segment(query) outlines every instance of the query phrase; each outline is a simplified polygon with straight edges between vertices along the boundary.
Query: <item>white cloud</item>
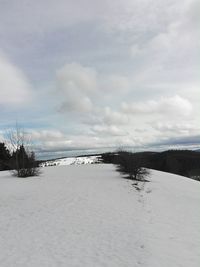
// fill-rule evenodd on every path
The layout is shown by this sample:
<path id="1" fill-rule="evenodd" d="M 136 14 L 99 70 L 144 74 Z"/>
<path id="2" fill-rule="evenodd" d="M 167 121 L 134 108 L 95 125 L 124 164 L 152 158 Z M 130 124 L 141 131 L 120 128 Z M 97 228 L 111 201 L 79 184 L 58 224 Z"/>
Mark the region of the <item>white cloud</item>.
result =
<path id="1" fill-rule="evenodd" d="M 111 93 L 113 97 L 113 93 L 117 94 L 121 93 L 125 93 L 129 91 L 131 87 L 131 84 L 129 78 L 125 76 L 121 75 L 111 74 L 113 75 L 104 75 L 104 77 L 102 77 L 103 81 L 102 83 L 102 87 L 103 91 L 108 94 Z"/>
<path id="2" fill-rule="evenodd" d="M 33 142 L 33 146 L 36 152 L 39 153 L 49 152 L 64 151 L 81 149 L 85 150 L 86 149 L 96 149 L 104 147 L 106 148 L 113 147 L 117 147 L 121 144 L 130 144 L 133 140 L 125 134 L 123 130 L 118 127 L 114 126 L 96 125 L 91 128 L 91 133 L 86 135 L 84 134 L 72 135 L 56 130 L 50 129 L 52 130 L 33 130 L 29 129 L 29 133 L 31 134 L 31 138 Z M 123 141 L 120 139 L 123 135 Z"/>
<path id="3" fill-rule="evenodd" d="M 126 113 L 129 113 L 141 115 L 150 115 L 155 114 L 159 115 L 172 116 L 172 115 L 176 117 L 179 116 L 187 116 L 191 115 L 192 111 L 192 106 L 190 102 L 188 100 L 181 97 L 177 95 L 176 95 L 172 97 L 163 97 L 157 100 L 150 100 L 146 102 L 140 103 L 130 103 L 132 104 L 126 103 L 127 102 L 122 103 L 122 111 Z"/>
<path id="4" fill-rule="evenodd" d="M 61 95 L 62 99 L 62 103 L 59 109 L 61 113 L 62 112 L 68 111 L 89 112 L 92 108 L 92 103 L 90 97 L 90 95 L 96 91 L 97 87 L 96 74 L 95 70 L 87 67 L 83 67 L 83 66 L 77 63 L 72 63 L 70 64 L 66 64 L 64 67 L 57 71 L 57 83 L 58 87 L 57 89 Z"/>
<path id="5" fill-rule="evenodd" d="M 164 133 L 166 135 L 173 136 L 192 135 L 196 135 L 199 133 L 200 127 L 195 127 L 197 126 L 193 123 L 189 122 L 175 122 L 175 123 L 171 121 L 166 121 L 164 122 L 156 122 L 151 124 L 151 125 L 153 128 L 154 129 L 162 134 Z"/>
<path id="6" fill-rule="evenodd" d="M 120 125 L 127 124 L 129 121 L 129 116 L 126 114 L 124 114 L 120 112 L 111 110 L 111 108 L 107 107 L 105 108 L 104 109 L 102 113 L 103 121 L 103 122 L 108 125 L 117 125 L 115 124 L 119 125 L 122 124 Z"/>
<path id="7" fill-rule="evenodd" d="M 16 66 L 9 61 L 4 55 L 0 54 L 0 104 L 4 107 L 13 107 L 21 105 L 26 105 L 31 100 L 32 94 L 31 87 L 29 82 L 23 72 Z"/>
<path id="8" fill-rule="evenodd" d="M 97 85 L 96 82 L 96 72 L 94 69 L 87 67 L 83 67 L 81 64 L 77 63 L 73 63 L 69 64 L 65 64 L 61 69 L 57 71 L 57 74 L 58 84 L 61 89 L 62 90 L 68 94 L 69 93 L 74 90 L 77 90 L 84 93 L 92 92 L 92 91 L 96 90 Z"/>
<path id="9" fill-rule="evenodd" d="M 78 63 L 72 63 L 70 64 L 66 64 L 64 67 L 57 71 L 57 86 L 56 90 L 60 95 L 60 101 L 59 112 L 66 114 L 67 112 L 78 113 L 80 114 L 74 119 L 85 124 L 97 124 L 101 127 L 107 127 L 106 131 L 107 133 L 108 127 L 112 127 L 108 130 L 115 132 L 113 127 L 117 125 L 126 125 L 129 121 L 129 116 L 118 111 L 111 107 L 106 104 L 112 102 L 113 106 L 115 106 L 117 102 L 119 106 L 123 97 L 129 92 L 131 85 L 129 78 L 125 76 L 113 74 L 102 75 L 94 69 L 83 66 Z"/>
<path id="10" fill-rule="evenodd" d="M 31 138 L 37 141 L 50 141 L 61 140 L 66 138 L 64 134 L 60 131 L 56 130 L 33 130 L 29 131 L 31 132 Z"/>
<path id="11" fill-rule="evenodd" d="M 57 71 L 57 87 L 56 91 L 62 96 L 61 103 L 59 110 L 61 112 L 65 112 L 69 111 L 73 112 L 88 112 L 93 111 L 95 114 L 104 112 L 105 116 L 105 120 L 109 122 L 111 115 L 113 116 L 113 120 L 118 120 L 123 121 L 119 117 L 124 115 L 119 115 L 115 112 L 112 113 L 107 109 L 101 106 L 103 105 L 105 100 L 112 100 L 113 102 L 119 98 L 129 91 L 131 86 L 129 79 L 126 76 L 113 74 L 101 75 L 101 73 L 97 73 L 95 69 L 83 66 L 78 63 L 73 63 L 69 64 L 65 64 L 64 67 Z"/>
<path id="12" fill-rule="evenodd" d="M 5 139 L 2 132 L 0 132 L 0 142 L 4 142 L 5 140 Z"/>
<path id="13" fill-rule="evenodd" d="M 144 52 L 143 49 L 140 48 L 138 44 L 133 44 L 135 45 L 132 45 L 130 49 L 131 55 L 133 58 L 137 57 L 138 56 L 142 56 Z"/>
<path id="14" fill-rule="evenodd" d="M 19 117 L 24 118 L 31 123 L 31 117 L 43 123 L 59 128 L 66 129 L 65 133 L 58 131 L 47 131 L 33 132 L 34 138 L 40 142 L 43 148 L 52 150 L 121 145 L 143 145 L 152 141 L 157 141 L 177 135 L 196 134 L 193 126 L 184 127 L 193 117 L 194 125 L 198 125 L 199 111 L 199 69 L 198 52 L 200 48 L 199 37 L 199 1 L 193 0 L 117 0 L 113 2 L 105 0 L 100 1 L 86 0 L 65 1 L 41 0 L 34 3 L 30 0 L 19 0 L 0 4 L 1 23 L 0 27 L 1 45 L 15 62 L 20 61 L 20 65 L 30 74 L 37 87 L 38 103 L 32 102 L 36 110 L 25 113 L 19 113 Z M 21 70 L 4 57 L 0 55 L 0 106 L 22 106 L 32 98 L 29 82 Z M 14 119 L 11 111 L 8 116 L 1 115 L 8 121 Z M 51 95 L 53 90 L 48 89 L 49 84 L 56 87 L 55 93 Z M 56 81 L 51 80 L 52 72 L 56 72 Z M 166 122 L 156 126 L 155 122 Z M 68 63 L 59 69 L 63 62 Z M 45 93 L 43 84 L 48 87 Z M 22 53 L 28 56 L 22 58 Z M 59 112 L 55 113 L 56 107 Z"/>
<path id="15" fill-rule="evenodd" d="M 116 0 L 114 3 L 109 1 L 107 3 L 107 10 L 104 14 L 104 28 L 110 33 L 114 32 L 121 42 L 124 42 L 128 40 L 139 41 L 144 43 L 146 40 L 157 32 L 164 32 L 169 24 L 175 20 L 179 20 L 181 16 L 189 5 L 195 1 L 197 2 L 198 0 L 157 0 Z M 198 10 L 198 7 L 195 9 Z"/>
<path id="16" fill-rule="evenodd" d="M 181 84 L 179 91 L 181 89 L 183 83 L 190 83 L 190 86 L 199 80 L 198 69 L 199 69 L 198 52 L 200 48 L 199 35 L 199 28 L 200 24 L 197 18 L 197 10 L 199 6 L 199 1 L 193 0 L 195 1 L 184 1 L 179 11 L 178 15 L 171 18 L 166 25 L 166 27 L 156 32 L 148 39 L 144 42 L 135 41 L 131 47 L 131 54 L 133 58 L 139 66 L 139 70 L 135 72 L 135 81 L 142 86 L 160 85 L 160 91 L 166 83 L 171 84 L 171 88 L 175 84 Z M 178 6 L 178 1 L 174 1 L 177 8 Z"/>
<path id="17" fill-rule="evenodd" d="M 72 141 L 71 140 L 69 136 L 62 132 L 58 130 L 53 129 L 47 130 L 35 130 L 29 129 L 30 137 L 31 135 L 31 140 L 33 143 L 33 147 L 37 152 L 46 151 L 58 151 L 64 149 L 66 149 L 71 146 Z"/>
<path id="18" fill-rule="evenodd" d="M 101 136 L 103 135 L 104 136 L 125 136 L 126 134 L 126 132 L 118 127 L 114 125 L 94 125 L 96 126 L 92 127 L 92 131 L 95 132 L 93 133 Z"/>

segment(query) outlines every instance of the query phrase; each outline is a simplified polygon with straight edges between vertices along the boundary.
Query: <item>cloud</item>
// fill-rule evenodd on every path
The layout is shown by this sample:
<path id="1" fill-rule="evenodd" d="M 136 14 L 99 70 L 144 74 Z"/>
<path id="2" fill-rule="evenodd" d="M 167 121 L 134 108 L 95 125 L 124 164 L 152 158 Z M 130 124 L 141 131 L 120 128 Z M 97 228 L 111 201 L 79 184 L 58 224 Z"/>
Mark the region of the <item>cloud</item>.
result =
<path id="1" fill-rule="evenodd" d="M 4 142 L 5 140 L 3 133 L 3 132 L 0 131 L 0 142 Z"/>
<path id="2" fill-rule="evenodd" d="M 70 137 L 61 131 L 53 129 L 45 130 L 41 129 L 41 130 L 28 129 L 30 130 L 28 131 L 30 135 L 34 150 L 38 153 L 45 152 L 66 150 L 67 148 L 71 146 L 72 141 L 71 141 Z"/>
<path id="3" fill-rule="evenodd" d="M 62 103 L 59 109 L 60 112 L 72 111 L 81 112 L 89 112 L 92 108 L 92 103 L 90 97 L 90 95 L 96 91 L 97 87 L 96 74 L 95 70 L 87 67 L 83 67 L 83 66 L 77 63 L 70 63 L 72 64 L 67 64 L 59 70 L 57 72 L 57 90 L 61 95 L 62 99 Z"/>
<path id="4" fill-rule="evenodd" d="M 96 82 L 96 71 L 91 68 L 87 67 L 83 67 L 81 64 L 77 63 L 71 63 L 69 64 L 65 64 L 61 69 L 57 71 L 57 74 L 58 84 L 63 91 L 69 93 L 73 90 L 77 90 L 84 93 L 91 92 L 95 90 L 97 85 Z"/>
<path id="5" fill-rule="evenodd" d="M 69 27 L 70 25 L 83 22 L 92 21 L 97 19 L 101 13 L 104 5 L 97 3 L 99 2 L 94 3 L 94 1 L 88 0 L 81 1 L 81 0 L 68 1 L 64 0 L 60 0 L 56 2 L 51 0 L 42 0 L 34 2 L 34 4 L 32 0 L 21 0 L 17 1 L 13 1 L 9 3 L 0 3 L 0 13 L 2 20 L 5 23 L 2 26 L 6 27 L 7 31 L 12 32 L 26 32 L 39 33 L 53 31 L 57 30 L 57 29 Z"/>
<path id="6" fill-rule="evenodd" d="M 42 32 L 54 31 L 58 29 L 62 29 L 68 27 L 73 24 L 101 21 L 103 24 L 104 28 L 110 31 L 131 31 L 138 32 L 145 31 L 149 29 L 156 29 L 165 23 L 165 17 L 169 16 L 167 12 L 170 8 L 173 17 L 175 12 L 171 7 L 174 1 L 170 0 L 169 1 L 157 0 L 155 5 L 155 1 L 146 0 L 141 2 L 140 0 L 116 0 L 114 4 L 106 0 L 99 1 L 87 0 L 81 1 L 83 0 L 60 0 L 56 2 L 53 0 L 41 0 L 34 3 L 32 0 L 20 0 L 16 1 L 12 1 L 9 3 L 1 3 L 0 14 L 3 22 L 2 29 L 3 27 L 12 32 Z"/>
<path id="7" fill-rule="evenodd" d="M 103 122 L 108 125 L 117 125 L 115 124 L 120 125 L 127 124 L 129 121 L 129 117 L 127 115 L 120 112 L 111 110 L 111 108 L 107 107 L 105 108 L 104 109 L 102 113 L 103 121 Z"/>
<path id="8" fill-rule="evenodd" d="M 166 136 L 169 135 L 195 135 L 199 132 L 200 128 L 200 127 L 195 127 L 197 126 L 193 123 L 187 122 L 177 122 L 175 123 L 171 121 L 167 121 L 163 122 L 157 122 L 151 123 L 151 127 L 157 131 L 163 134 L 163 132 Z"/>
<path id="9" fill-rule="evenodd" d="M 93 68 L 86 67 L 78 63 L 70 63 L 66 64 L 62 68 L 58 70 L 56 75 L 57 81 L 57 86 L 56 90 L 61 96 L 61 103 L 59 109 L 61 113 L 69 112 L 92 112 L 96 114 L 100 113 L 105 115 L 105 121 L 109 121 L 111 119 L 111 115 L 113 116 L 113 120 L 122 120 L 123 118 L 119 119 L 126 116 L 117 114 L 117 112 L 111 112 L 109 108 L 105 108 L 106 101 L 112 101 L 113 103 L 119 99 L 130 90 L 131 85 L 129 80 L 126 76 L 113 74 L 109 74 L 107 75 L 99 73 Z"/>
<path id="10" fill-rule="evenodd" d="M 124 93 L 128 92 L 130 90 L 131 86 L 131 84 L 129 78 L 125 76 L 121 75 L 111 74 L 113 75 L 103 75 L 105 76 L 101 78 L 105 81 L 102 82 L 102 88 L 107 94 L 111 93 L 113 97 L 113 93 L 117 94 Z"/>
<path id="11" fill-rule="evenodd" d="M 56 130 L 30 130 L 31 134 L 31 138 L 37 141 L 50 141 L 61 140 L 66 138 L 64 134 L 60 131 Z"/>
<path id="12" fill-rule="evenodd" d="M 115 126 L 109 126 L 103 125 L 105 126 L 96 125 L 91 128 L 90 134 L 85 135 L 83 134 L 74 135 L 70 135 L 61 131 L 52 129 L 50 130 L 33 130 L 29 129 L 30 136 L 33 142 L 34 149 L 38 154 L 49 152 L 54 152 L 74 150 L 82 150 L 115 147 L 119 146 L 122 142 L 119 142 L 122 136 L 124 136 L 123 140 L 123 145 L 131 142 L 128 136 L 126 136 L 122 129 Z"/>
<path id="13" fill-rule="evenodd" d="M 118 76 L 114 74 L 102 75 L 94 69 L 86 67 L 78 63 L 66 64 L 62 69 L 57 72 L 58 85 L 57 89 L 62 96 L 61 100 L 60 111 L 65 114 L 68 112 L 79 112 L 80 115 L 74 117 L 75 120 L 83 130 L 83 135 L 79 138 L 85 141 L 85 144 L 72 136 L 70 138 L 71 142 L 64 143 L 65 141 L 49 143 L 50 147 L 54 144 L 63 147 L 74 149 L 76 145 L 81 148 L 105 147 L 121 146 L 132 146 L 140 148 L 151 142 L 156 137 L 158 141 L 162 140 L 163 136 L 168 137 L 176 136 L 172 130 L 164 131 L 156 129 L 155 124 L 149 125 L 152 120 L 158 121 L 164 118 L 168 123 L 171 119 L 176 126 L 179 120 L 181 124 L 186 119 L 190 119 L 194 108 L 189 100 L 179 95 L 157 97 L 144 101 L 138 101 L 132 102 L 127 100 L 128 95 L 132 92 L 132 78 L 125 76 Z M 176 134 L 185 134 L 184 129 L 176 130 Z M 97 137 L 89 143 L 89 137 Z M 107 105 L 110 98 L 111 106 Z"/>
<path id="14" fill-rule="evenodd" d="M 146 102 L 140 103 L 130 103 L 132 104 L 126 103 L 127 102 L 122 103 L 122 111 L 125 113 L 129 113 L 141 115 L 149 115 L 153 114 L 169 116 L 173 115 L 176 116 L 187 116 L 191 115 L 192 111 L 192 106 L 190 102 L 188 100 L 181 97 L 177 95 L 176 95 L 172 97 L 163 97 L 157 100 L 150 100 Z"/>
<path id="15" fill-rule="evenodd" d="M 191 136 L 191 135 L 189 136 L 184 136 L 180 137 L 170 138 L 162 143 L 167 145 L 169 144 L 172 145 L 198 145 L 199 147 L 200 141 L 200 135 Z"/>
<path id="16" fill-rule="evenodd" d="M 36 86 L 34 96 L 37 95 L 37 102 L 32 100 L 32 110 L 29 105 L 25 112 L 21 113 L 19 107 L 24 106 L 29 100 L 33 99 L 30 83 L 24 73 L 8 59 L 0 54 L 0 106 L 3 111 L 1 115 L 6 126 L 16 116 L 26 122 L 28 126 L 33 123 L 38 128 L 43 124 L 60 130 L 33 132 L 34 138 L 40 142 L 41 149 L 54 151 L 69 149 L 125 145 L 142 146 L 154 141 L 160 141 L 185 135 L 196 136 L 195 127 L 198 123 L 199 113 L 199 63 L 198 58 L 199 44 L 199 1 L 193 0 L 176 1 L 172 0 L 116 0 L 115 2 L 86 0 L 64 1 L 43 0 L 34 2 L 30 0 L 20 0 L 0 3 L 0 14 L 1 18 L 0 33 L 1 41 L 0 45 L 13 61 L 18 63 L 29 76 Z M 10 112 L 12 106 L 18 108 L 16 113 Z M 10 109 L 5 111 L 5 106 Z M 52 78 L 54 72 L 56 77 Z"/>
<path id="17" fill-rule="evenodd" d="M 30 102 L 32 96 L 32 92 L 30 84 L 28 80 L 22 71 L 16 66 L 9 61 L 4 55 L 0 54 L 0 106 L 7 107 L 9 107 L 8 106 L 13 108 L 26 105 Z"/>
<path id="18" fill-rule="evenodd" d="M 68 99 L 62 103 L 58 110 L 62 113 L 71 112 L 76 112 L 81 113 L 81 112 L 85 113 L 92 111 L 93 105 L 89 97 L 83 96 L 77 96 L 71 97 L 73 96 L 69 97 L 68 98 Z"/>
<path id="19" fill-rule="evenodd" d="M 149 1 L 129 0 L 116 0 L 114 4 L 108 1 L 108 5 L 107 10 L 109 11 L 105 13 L 105 19 L 106 27 L 111 31 L 118 32 L 116 33 L 123 32 L 129 32 L 134 33 L 138 35 L 149 30 L 154 31 L 164 26 L 165 22 L 164 18 L 168 17 L 167 11 L 173 2 L 171 1 L 165 1 L 161 0 L 153 1 Z M 173 10 L 170 11 L 173 12 Z"/>
<path id="20" fill-rule="evenodd" d="M 168 84 L 170 89 L 178 84 L 179 90 L 182 90 L 184 84 L 189 83 L 189 87 L 200 81 L 198 73 L 199 66 L 198 57 L 198 52 L 200 48 L 199 37 L 199 28 L 200 24 L 197 18 L 196 10 L 198 9 L 199 5 L 198 1 L 194 0 L 195 1 L 185 1 L 176 16 L 172 17 L 168 22 L 164 28 L 156 31 L 145 41 L 134 41 L 130 49 L 133 60 L 137 61 L 139 67 L 135 74 L 135 81 L 139 84 L 148 87 L 153 85 L 159 87 L 164 90 L 164 86 Z M 174 0 L 175 7 L 172 9 L 177 10 L 178 2 Z"/>
<path id="21" fill-rule="evenodd" d="M 102 136 L 126 136 L 127 133 L 125 131 L 114 125 L 108 125 L 110 126 L 104 125 L 96 125 L 92 127 L 92 132 L 93 130 L 94 134 Z"/>
<path id="22" fill-rule="evenodd" d="M 200 139 L 200 135 L 187 135 L 185 136 L 180 136 L 165 138 L 161 138 L 161 139 L 151 143 L 151 142 L 147 145 L 154 147 L 163 147 L 163 149 L 169 149 L 169 147 L 174 148 L 183 148 L 190 149 L 199 147 Z"/>
<path id="23" fill-rule="evenodd" d="M 130 89 L 131 85 L 130 81 L 127 76 L 112 74 L 107 75 L 97 71 L 93 68 L 86 67 L 78 63 L 69 63 L 57 71 L 56 94 L 60 96 L 58 101 L 60 102 L 58 110 L 59 112 L 64 114 L 71 113 L 76 113 L 80 114 L 75 119 L 80 121 L 84 124 L 94 124 L 115 126 L 121 124 L 127 124 L 129 121 L 129 116 L 118 111 L 114 110 L 117 103 L 120 105 L 122 98 L 126 96 Z M 112 102 L 113 107 L 109 106 Z"/>

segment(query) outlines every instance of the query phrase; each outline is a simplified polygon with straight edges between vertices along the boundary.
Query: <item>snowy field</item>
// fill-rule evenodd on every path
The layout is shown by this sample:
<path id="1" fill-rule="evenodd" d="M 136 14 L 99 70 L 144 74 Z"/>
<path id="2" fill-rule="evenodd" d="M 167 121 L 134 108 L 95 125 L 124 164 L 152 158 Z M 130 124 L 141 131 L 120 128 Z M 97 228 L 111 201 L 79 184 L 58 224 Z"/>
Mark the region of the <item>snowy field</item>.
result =
<path id="1" fill-rule="evenodd" d="M 40 167 L 56 166 L 71 165 L 75 165 L 90 164 L 99 163 L 100 161 L 101 156 L 84 156 L 86 157 L 81 156 L 79 157 L 70 157 L 64 158 L 53 160 L 49 160 L 44 162 L 40 164 Z"/>
<path id="2" fill-rule="evenodd" d="M 139 266 L 148 267 L 198 267 L 200 262 L 200 214 L 199 210 L 200 198 L 200 183 L 196 181 L 174 175 L 152 170 L 150 182 L 145 184 L 142 190 L 138 191 L 132 186 L 132 182 L 121 178 L 115 170 L 113 165 L 95 164 L 91 165 L 65 166 L 43 168 L 41 177 L 23 179 L 11 177 L 9 172 L 0 172 L 0 267 L 7 267 L 113 267 L 135 267 Z"/>

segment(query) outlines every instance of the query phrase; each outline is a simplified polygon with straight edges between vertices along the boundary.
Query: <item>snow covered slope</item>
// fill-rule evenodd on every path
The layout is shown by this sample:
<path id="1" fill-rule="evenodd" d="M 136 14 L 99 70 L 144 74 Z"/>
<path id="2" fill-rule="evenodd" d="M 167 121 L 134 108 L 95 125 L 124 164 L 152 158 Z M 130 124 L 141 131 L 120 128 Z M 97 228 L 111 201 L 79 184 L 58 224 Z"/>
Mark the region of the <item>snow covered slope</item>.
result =
<path id="1" fill-rule="evenodd" d="M 60 159 L 52 160 L 47 161 L 40 164 L 40 167 L 55 166 L 72 165 L 90 164 L 99 163 L 100 159 L 100 156 L 86 156 L 84 157 L 69 157 Z"/>
<path id="2" fill-rule="evenodd" d="M 132 185 L 131 181 L 120 178 L 113 165 L 93 164 L 94 165 L 66 166 L 43 168 L 41 176 L 26 179 L 10 177 L 9 172 L 0 172 L 0 267 L 34 267 L 38 266 L 45 267 L 87 267 L 136 267 L 140 266 L 147 267 L 198 267 L 200 260 L 200 214 L 199 210 L 200 196 L 200 183 L 189 179 L 166 173 L 152 171 L 150 182 L 145 184 L 141 191 L 137 191 Z"/>

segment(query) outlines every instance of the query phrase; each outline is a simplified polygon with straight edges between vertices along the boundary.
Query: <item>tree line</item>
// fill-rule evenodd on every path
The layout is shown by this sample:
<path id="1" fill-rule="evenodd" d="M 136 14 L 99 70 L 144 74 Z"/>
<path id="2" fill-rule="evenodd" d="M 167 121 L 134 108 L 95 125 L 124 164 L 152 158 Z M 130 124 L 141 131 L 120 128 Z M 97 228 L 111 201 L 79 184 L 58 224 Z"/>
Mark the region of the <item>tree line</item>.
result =
<path id="1" fill-rule="evenodd" d="M 0 142 L 0 171 L 7 170 L 11 170 L 13 175 L 19 177 L 26 177 L 39 175 L 39 171 L 37 162 L 35 158 L 35 154 L 34 152 L 30 150 L 30 140 L 23 130 L 22 131 L 18 126 L 14 131 L 10 131 L 8 134 L 8 145 L 5 144 L 5 142 Z"/>
<path id="2" fill-rule="evenodd" d="M 0 142 L 0 171 L 7 170 L 12 170 L 13 175 L 15 176 L 22 177 L 35 176 L 39 174 L 38 166 L 37 162 L 35 158 L 35 154 L 33 151 L 29 152 L 22 143 L 15 150 L 11 151 L 9 150 L 4 142 Z"/>
<path id="3" fill-rule="evenodd" d="M 169 151 L 157 152 L 142 152 L 134 153 L 126 151 L 121 151 L 114 153 L 106 153 L 102 154 L 102 161 L 105 163 L 112 163 L 117 165 L 117 168 L 121 173 L 126 174 L 126 177 L 133 180 L 142 180 L 145 176 L 149 176 L 146 172 L 147 169 L 153 169 L 157 170 L 176 174 L 194 179 L 193 173 L 195 173 L 195 176 L 200 176 L 200 152 L 193 151 L 189 150 L 167 150 Z"/>

